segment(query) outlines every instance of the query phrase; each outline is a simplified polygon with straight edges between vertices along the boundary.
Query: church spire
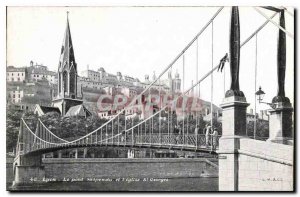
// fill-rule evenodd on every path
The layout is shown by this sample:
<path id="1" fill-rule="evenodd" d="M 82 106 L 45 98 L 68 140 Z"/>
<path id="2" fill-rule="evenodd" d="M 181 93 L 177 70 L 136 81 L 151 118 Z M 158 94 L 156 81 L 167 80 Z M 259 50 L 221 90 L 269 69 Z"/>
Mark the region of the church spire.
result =
<path id="1" fill-rule="evenodd" d="M 77 71 L 75 61 L 74 52 L 71 35 L 69 21 L 69 16 L 68 18 L 69 12 L 67 12 L 67 21 L 66 28 L 62 45 L 61 50 L 60 60 L 59 71 L 62 71 L 67 65 L 69 70 L 72 67 L 70 66 L 75 66 L 75 68 Z"/>
<path id="2" fill-rule="evenodd" d="M 82 109 L 83 105 L 81 104 L 83 103 L 82 96 L 83 98 L 82 91 L 81 87 L 81 97 L 79 98 L 77 94 L 77 65 L 75 61 L 73 45 L 71 35 L 69 22 L 69 18 L 68 16 L 69 12 L 67 12 L 67 22 L 63 42 L 61 47 L 59 63 L 58 68 L 58 97 L 53 100 L 52 103 L 53 106 L 59 108 L 62 116 L 65 116 L 67 113 L 67 116 L 74 115 L 74 111 L 78 111 L 77 109 Z M 76 112 L 75 115 L 79 115 Z"/>
<path id="3" fill-rule="evenodd" d="M 58 68 L 58 91 L 60 96 L 63 97 L 67 97 L 76 98 L 77 96 L 77 65 L 75 61 L 74 51 L 72 41 L 69 22 L 69 12 L 67 12 L 67 22 L 63 41 L 60 53 L 60 56 Z"/>

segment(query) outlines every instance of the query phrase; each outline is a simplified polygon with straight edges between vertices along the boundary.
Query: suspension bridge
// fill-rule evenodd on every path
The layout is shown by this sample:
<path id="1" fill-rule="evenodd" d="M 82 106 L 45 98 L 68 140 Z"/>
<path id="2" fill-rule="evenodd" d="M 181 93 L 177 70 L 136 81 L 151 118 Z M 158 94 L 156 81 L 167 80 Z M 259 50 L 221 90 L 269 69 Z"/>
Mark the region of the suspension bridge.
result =
<path id="1" fill-rule="evenodd" d="M 200 96 L 201 85 L 206 80 L 210 80 L 211 91 L 210 100 L 210 123 L 213 127 L 214 112 L 213 103 L 213 91 L 215 84 L 213 75 L 221 66 L 220 62 L 214 63 L 214 21 L 224 8 L 220 7 L 196 35 L 158 76 L 155 80 L 148 85 L 129 105 L 117 113 L 98 128 L 81 137 L 73 140 L 63 139 L 56 135 L 39 119 L 35 131 L 29 127 L 25 118 L 21 119 L 20 129 L 16 151 L 15 166 L 36 163 L 36 156 L 40 157 L 43 154 L 57 150 L 81 147 L 93 147 L 102 146 L 121 147 L 144 148 L 179 150 L 201 152 L 224 155 L 224 147 L 220 149 L 219 139 L 221 135 L 210 133 L 212 132 L 203 133 L 197 129 L 200 123 L 201 110 L 191 112 L 181 107 L 180 109 L 176 108 L 178 101 L 187 97 L 192 94 L 198 99 Z M 250 34 L 244 41 L 240 43 L 239 14 L 237 7 L 233 7 L 231 15 L 230 40 L 230 51 L 223 51 L 230 54 L 229 58 L 231 74 L 231 86 L 225 95 L 225 99 L 233 97 L 233 106 L 236 105 L 241 108 L 229 115 L 227 111 L 233 107 L 228 105 L 222 106 L 224 112 L 222 116 L 222 120 L 223 128 L 222 137 L 235 136 L 245 136 L 246 128 L 245 129 L 246 121 L 245 110 L 247 106 L 245 97 L 243 93 L 239 88 L 239 67 L 240 49 L 248 43 L 253 38 L 257 39 L 257 35 L 269 22 L 274 23 L 273 19 L 278 13 L 284 20 L 284 9 L 276 9 L 274 14 L 270 17 L 263 15 L 260 10 L 255 9 L 266 18 L 266 21 Z M 126 115 L 127 110 L 145 95 L 150 95 L 153 88 L 162 81 L 164 75 L 174 68 L 174 64 L 181 64 L 183 81 L 181 93 L 167 102 L 162 102 L 163 93 L 160 89 L 158 95 L 158 110 L 153 112 L 150 116 L 135 122 L 129 122 Z M 211 31 L 211 64 L 205 66 L 210 67 L 209 71 L 198 77 L 198 39 L 202 36 L 205 31 Z M 196 68 L 187 67 L 185 58 L 188 50 L 190 50 L 191 46 L 196 46 Z M 186 69 L 196 69 L 196 81 L 189 88 L 185 83 L 185 75 Z M 279 42 L 285 43 L 285 34 L 293 39 L 293 35 L 285 29 L 284 23 L 274 25 L 280 29 L 280 37 Z M 181 121 L 174 120 L 174 114 L 181 114 Z M 278 94 L 279 100 L 284 97 L 284 90 Z M 180 127 L 180 133 L 173 132 L 176 127 Z M 195 120 L 195 125 L 191 125 L 190 121 L 190 117 Z M 282 81 L 278 81 L 279 89 L 283 86 Z M 163 121 L 168 127 L 162 127 Z M 224 73 L 224 85 L 225 83 L 225 71 Z M 229 65 L 224 62 L 224 66 Z M 283 52 L 280 48 L 279 52 Z"/>

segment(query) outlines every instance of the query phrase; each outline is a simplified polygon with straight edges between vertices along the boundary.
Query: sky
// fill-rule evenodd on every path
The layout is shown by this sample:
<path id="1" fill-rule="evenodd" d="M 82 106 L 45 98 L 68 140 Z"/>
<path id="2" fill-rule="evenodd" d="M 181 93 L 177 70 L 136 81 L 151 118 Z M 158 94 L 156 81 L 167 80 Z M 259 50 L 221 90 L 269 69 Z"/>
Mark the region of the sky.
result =
<path id="1" fill-rule="evenodd" d="M 103 67 L 107 72 L 115 74 L 119 71 L 124 75 L 136 77 L 143 81 L 144 75 L 149 74 L 151 79 L 154 71 L 157 77 L 194 37 L 220 7 L 7 7 L 7 64 L 19 67 L 28 65 L 31 60 L 40 64 L 46 65 L 50 70 L 57 71 L 60 49 L 62 44 L 66 23 L 66 12 L 69 11 L 69 19 L 76 61 L 80 72 L 88 67 L 93 70 Z M 277 92 L 277 75 L 276 71 L 277 53 L 277 42 L 278 28 L 270 22 L 257 36 L 257 85 L 255 89 L 255 37 L 241 48 L 240 75 L 240 88 L 244 93 L 250 105 L 247 109 L 254 108 L 255 93 L 260 85 L 266 93 L 264 101 L 270 102 Z M 228 50 L 229 44 L 229 29 L 230 7 L 225 7 L 215 19 L 213 23 L 201 35 L 198 40 L 198 80 L 210 70 L 212 65 L 216 66 Z M 251 7 L 240 7 L 241 43 L 263 23 L 267 20 Z M 197 43 L 195 42 L 184 55 L 184 90 L 196 81 L 197 75 L 196 71 L 197 63 Z M 227 91 L 230 85 L 230 75 L 229 64 L 226 64 L 224 81 L 224 73 L 213 73 L 213 102 L 218 105 L 222 103 L 224 96 L 224 86 Z M 293 103 L 294 97 L 294 40 L 287 36 L 287 60 L 286 83 L 286 94 Z M 203 99 L 211 100 L 211 78 L 207 77 L 200 86 L 200 94 Z M 173 77 L 177 70 L 183 79 L 183 61 L 181 57 L 172 68 Z M 286 28 L 289 32 L 294 33 L 293 17 L 286 13 Z M 257 110 L 271 108 L 266 105 L 257 103 Z M 263 9 L 259 9 L 269 16 L 274 12 Z M 279 17 L 275 16 L 273 21 L 278 22 Z M 166 73 L 163 78 L 167 77 Z"/>

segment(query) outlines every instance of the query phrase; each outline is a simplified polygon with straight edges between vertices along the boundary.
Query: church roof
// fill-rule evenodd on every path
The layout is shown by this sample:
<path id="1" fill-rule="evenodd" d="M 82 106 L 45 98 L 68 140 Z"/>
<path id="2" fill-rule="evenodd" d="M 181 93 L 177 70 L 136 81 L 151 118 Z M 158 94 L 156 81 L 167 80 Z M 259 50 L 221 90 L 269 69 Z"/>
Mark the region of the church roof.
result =
<path id="1" fill-rule="evenodd" d="M 82 105 L 77 105 L 70 108 L 66 114 L 65 117 L 72 116 L 83 116 L 85 117 L 90 116 L 92 115 L 90 111 L 83 105 L 81 104 Z"/>
<path id="2" fill-rule="evenodd" d="M 37 114 L 39 115 L 37 116 L 41 116 L 47 113 L 52 112 L 56 112 L 60 114 L 62 113 L 60 112 L 59 108 L 55 107 L 43 106 L 38 104 L 35 106 L 34 113 Z"/>
<path id="3" fill-rule="evenodd" d="M 59 108 L 55 107 L 41 106 L 40 107 L 44 113 L 52 112 L 56 112 L 60 114 L 60 112 Z"/>
<path id="4" fill-rule="evenodd" d="M 69 20 L 67 17 L 67 23 L 65 33 L 61 50 L 61 52 L 59 64 L 59 72 L 63 71 L 65 69 L 70 70 L 73 65 L 76 71 L 77 70 L 75 60 L 74 52 L 71 35 L 70 31 Z"/>

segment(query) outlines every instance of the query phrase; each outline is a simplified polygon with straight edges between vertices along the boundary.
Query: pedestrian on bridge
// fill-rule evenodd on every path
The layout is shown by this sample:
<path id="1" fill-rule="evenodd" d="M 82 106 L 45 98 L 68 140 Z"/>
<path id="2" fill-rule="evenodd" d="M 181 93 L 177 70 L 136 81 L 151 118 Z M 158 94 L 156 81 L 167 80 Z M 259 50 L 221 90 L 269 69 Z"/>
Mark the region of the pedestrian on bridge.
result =
<path id="1" fill-rule="evenodd" d="M 206 148 L 209 146 L 209 139 L 211 132 L 211 126 L 208 124 L 207 123 L 204 129 L 205 129 L 205 136 L 206 142 L 205 140 Z"/>
<path id="2" fill-rule="evenodd" d="M 179 144 L 180 143 L 180 139 L 182 134 L 182 132 L 181 128 L 178 124 L 177 129 L 176 140 L 176 144 Z"/>
<path id="3" fill-rule="evenodd" d="M 212 134 L 212 150 L 216 150 L 218 136 L 218 132 L 216 128 L 214 128 L 214 130 Z"/>
<path id="4" fill-rule="evenodd" d="M 199 130 L 199 126 L 196 126 L 194 131 L 196 136 L 197 135 L 198 135 Z"/>
<path id="5" fill-rule="evenodd" d="M 199 130 L 199 126 L 200 125 L 196 126 L 194 131 L 195 133 L 195 142 L 197 146 L 198 144 L 198 134 Z"/>
<path id="6" fill-rule="evenodd" d="M 177 135 L 178 134 L 178 130 L 177 125 L 175 125 L 173 130 L 173 134 Z"/>
<path id="7" fill-rule="evenodd" d="M 178 132 L 177 125 L 175 125 L 173 130 L 173 134 L 175 142 L 176 145 L 177 143 L 177 138 Z"/>

